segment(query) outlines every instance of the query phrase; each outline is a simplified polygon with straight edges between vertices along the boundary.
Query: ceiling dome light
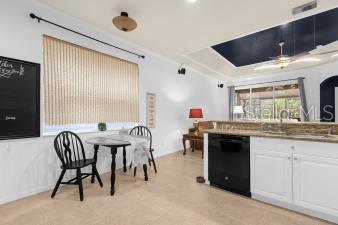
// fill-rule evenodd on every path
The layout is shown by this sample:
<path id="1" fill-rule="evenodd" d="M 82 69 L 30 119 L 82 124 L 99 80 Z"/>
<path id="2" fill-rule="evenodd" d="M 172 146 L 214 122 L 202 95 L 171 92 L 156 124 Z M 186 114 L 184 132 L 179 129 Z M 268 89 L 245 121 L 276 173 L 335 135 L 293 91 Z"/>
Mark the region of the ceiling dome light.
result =
<path id="1" fill-rule="evenodd" d="M 120 30 L 125 31 L 123 32 L 128 32 L 134 30 L 137 26 L 137 22 L 133 19 L 129 17 L 128 18 L 128 13 L 124 12 L 121 12 L 121 15 L 116 17 L 114 17 L 112 21 L 115 26 Z"/>
<path id="2" fill-rule="evenodd" d="M 194 3 L 198 0 L 188 0 L 186 1 L 190 3 Z"/>

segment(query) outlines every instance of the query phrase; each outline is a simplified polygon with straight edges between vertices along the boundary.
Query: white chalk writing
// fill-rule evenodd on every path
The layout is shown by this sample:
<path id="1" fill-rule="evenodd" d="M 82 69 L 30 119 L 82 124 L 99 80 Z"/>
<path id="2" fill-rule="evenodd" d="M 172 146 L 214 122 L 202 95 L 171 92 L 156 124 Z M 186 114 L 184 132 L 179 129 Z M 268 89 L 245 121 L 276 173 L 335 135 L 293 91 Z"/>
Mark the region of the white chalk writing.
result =
<path id="1" fill-rule="evenodd" d="M 10 78 L 14 75 L 16 74 L 20 76 L 23 76 L 24 74 L 24 68 L 21 64 L 20 67 L 18 69 L 16 68 L 6 60 L 1 60 L 0 58 L 0 78 Z"/>
<path id="2" fill-rule="evenodd" d="M 6 115 L 5 120 L 16 120 L 16 117 L 14 116 L 7 116 Z"/>

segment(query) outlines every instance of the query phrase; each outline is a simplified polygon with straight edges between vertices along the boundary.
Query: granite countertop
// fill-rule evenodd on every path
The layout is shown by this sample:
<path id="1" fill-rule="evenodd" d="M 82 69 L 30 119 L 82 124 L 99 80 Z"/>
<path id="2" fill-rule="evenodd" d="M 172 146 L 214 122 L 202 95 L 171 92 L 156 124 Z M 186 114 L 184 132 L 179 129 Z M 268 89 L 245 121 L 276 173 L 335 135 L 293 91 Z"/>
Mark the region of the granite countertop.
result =
<path id="1" fill-rule="evenodd" d="M 338 135 L 330 135 L 328 136 L 323 134 L 307 133 L 308 134 L 302 133 L 278 133 L 274 131 L 270 131 L 265 132 L 265 131 L 252 130 L 228 129 L 229 130 L 223 129 L 212 129 L 210 130 L 204 130 L 203 132 L 207 133 L 222 134 L 234 135 L 249 136 L 260 137 L 275 138 L 284 139 L 301 140 L 305 141 L 322 142 L 334 143 L 338 143 Z"/>
<path id="2" fill-rule="evenodd" d="M 278 124 L 279 122 L 279 120 L 273 121 L 260 121 L 242 120 L 215 120 L 212 122 L 221 123 L 238 124 L 255 124 L 259 123 L 260 124 L 264 123 L 269 124 Z M 338 123 L 327 122 L 313 121 L 306 122 L 302 121 L 297 122 L 283 121 L 283 124 L 288 124 L 305 125 L 326 125 L 331 126 Z"/>

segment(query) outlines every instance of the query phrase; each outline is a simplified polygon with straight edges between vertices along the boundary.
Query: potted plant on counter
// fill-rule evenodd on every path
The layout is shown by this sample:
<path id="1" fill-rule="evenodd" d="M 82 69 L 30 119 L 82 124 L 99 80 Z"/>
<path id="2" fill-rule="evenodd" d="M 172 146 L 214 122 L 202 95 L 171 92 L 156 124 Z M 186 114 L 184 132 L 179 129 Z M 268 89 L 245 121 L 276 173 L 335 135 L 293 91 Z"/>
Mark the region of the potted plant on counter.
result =
<path id="1" fill-rule="evenodd" d="M 107 130 L 107 126 L 106 123 L 102 122 L 100 122 L 100 124 L 99 122 L 97 126 L 99 131 L 106 131 Z"/>

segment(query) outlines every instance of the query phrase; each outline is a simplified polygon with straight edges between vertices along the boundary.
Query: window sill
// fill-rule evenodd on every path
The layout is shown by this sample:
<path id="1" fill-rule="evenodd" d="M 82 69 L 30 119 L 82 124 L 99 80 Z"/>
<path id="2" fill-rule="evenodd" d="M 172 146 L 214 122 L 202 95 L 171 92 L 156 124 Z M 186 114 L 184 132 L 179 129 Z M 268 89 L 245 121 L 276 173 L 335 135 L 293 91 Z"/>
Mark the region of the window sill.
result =
<path id="1" fill-rule="evenodd" d="M 105 131 L 93 130 L 83 130 L 71 131 L 77 134 L 82 134 L 99 133 L 106 134 L 112 132 L 116 132 L 120 130 L 121 129 L 110 129 Z M 61 132 L 63 131 L 59 131 L 57 132 L 46 132 L 42 134 L 42 137 L 45 137 L 56 136 Z"/>

